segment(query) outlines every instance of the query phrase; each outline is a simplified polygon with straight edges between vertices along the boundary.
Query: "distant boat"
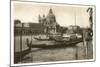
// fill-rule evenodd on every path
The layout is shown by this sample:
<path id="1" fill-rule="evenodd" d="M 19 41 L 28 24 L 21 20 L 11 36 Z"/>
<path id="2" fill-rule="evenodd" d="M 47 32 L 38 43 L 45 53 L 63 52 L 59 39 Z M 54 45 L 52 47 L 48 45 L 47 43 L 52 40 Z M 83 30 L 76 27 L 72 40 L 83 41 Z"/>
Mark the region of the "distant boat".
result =
<path id="1" fill-rule="evenodd" d="M 68 35 L 58 36 L 53 39 L 58 42 L 67 42 L 76 41 L 80 39 L 82 39 L 82 37 L 77 35 L 77 37 L 75 33 L 74 35 L 70 34 L 72 35 Z"/>

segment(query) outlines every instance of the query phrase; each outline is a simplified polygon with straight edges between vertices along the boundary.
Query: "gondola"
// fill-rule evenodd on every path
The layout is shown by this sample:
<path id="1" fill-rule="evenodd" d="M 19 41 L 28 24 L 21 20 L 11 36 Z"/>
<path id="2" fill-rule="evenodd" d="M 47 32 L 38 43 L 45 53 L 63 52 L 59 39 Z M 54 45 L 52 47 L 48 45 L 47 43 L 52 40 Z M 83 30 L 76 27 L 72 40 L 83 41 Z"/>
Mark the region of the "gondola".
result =
<path id="1" fill-rule="evenodd" d="M 82 39 L 77 39 L 79 40 L 74 40 L 64 41 L 60 42 L 62 41 L 51 41 L 53 42 L 49 44 L 45 43 L 32 44 L 31 42 L 31 44 L 27 44 L 28 47 L 31 48 L 55 48 L 59 47 L 57 48 L 69 46 L 74 46 L 78 43 L 82 42 Z"/>

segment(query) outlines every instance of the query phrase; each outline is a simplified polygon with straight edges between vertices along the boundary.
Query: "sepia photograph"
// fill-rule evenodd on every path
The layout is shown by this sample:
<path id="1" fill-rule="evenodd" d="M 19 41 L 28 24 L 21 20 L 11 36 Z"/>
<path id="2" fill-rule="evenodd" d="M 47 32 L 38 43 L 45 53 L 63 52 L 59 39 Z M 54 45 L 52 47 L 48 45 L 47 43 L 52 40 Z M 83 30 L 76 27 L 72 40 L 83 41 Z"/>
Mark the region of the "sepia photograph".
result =
<path id="1" fill-rule="evenodd" d="M 68 4 L 50 3 L 35 2 L 21 1 L 11 1 L 11 49 L 11 64 L 12 66 L 17 65 L 28 65 L 32 64 L 32 65 L 37 64 L 41 64 L 60 63 L 79 62 L 90 61 L 95 61 L 95 6 L 93 5 L 88 5 Z"/>

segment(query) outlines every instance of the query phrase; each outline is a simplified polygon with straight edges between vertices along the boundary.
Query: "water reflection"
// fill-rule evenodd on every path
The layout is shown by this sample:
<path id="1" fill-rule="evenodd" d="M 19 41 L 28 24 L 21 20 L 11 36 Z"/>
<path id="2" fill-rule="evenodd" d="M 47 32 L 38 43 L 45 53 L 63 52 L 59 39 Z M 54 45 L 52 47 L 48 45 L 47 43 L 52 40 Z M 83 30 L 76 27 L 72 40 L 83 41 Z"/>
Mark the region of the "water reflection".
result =
<path id="1" fill-rule="evenodd" d="M 59 61 L 74 60 L 78 60 L 86 58 L 84 56 L 84 51 L 83 42 L 81 42 L 77 44 L 75 45 L 77 46 L 71 46 L 56 48 L 44 48 L 46 49 L 42 48 L 33 48 L 31 49 L 33 50 L 29 51 L 27 46 L 26 39 L 28 38 L 31 43 L 31 38 L 32 40 L 32 44 L 36 44 L 43 43 L 51 44 L 55 42 L 53 41 L 39 41 L 35 39 L 34 40 L 34 36 L 30 37 L 32 36 L 23 36 L 22 39 L 22 50 L 23 52 L 21 61 L 19 60 L 21 59 L 17 57 L 17 59 L 16 61 L 16 56 L 18 56 L 19 55 L 20 58 L 20 37 L 21 36 L 15 36 L 15 52 L 14 50 L 15 54 L 15 63 L 19 63 L 19 62 L 23 63 L 38 62 L 42 62 L 55 61 Z"/>

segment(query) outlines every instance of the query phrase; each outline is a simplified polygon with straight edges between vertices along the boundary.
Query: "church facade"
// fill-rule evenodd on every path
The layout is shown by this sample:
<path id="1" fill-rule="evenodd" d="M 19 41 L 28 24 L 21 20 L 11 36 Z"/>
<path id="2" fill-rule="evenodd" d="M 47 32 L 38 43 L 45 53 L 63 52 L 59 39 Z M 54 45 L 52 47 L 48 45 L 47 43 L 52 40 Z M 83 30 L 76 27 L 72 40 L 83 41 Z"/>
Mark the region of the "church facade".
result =
<path id="1" fill-rule="evenodd" d="M 41 18 L 40 14 L 38 20 L 39 18 L 39 24 L 43 24 L 46 28 L 45 27 L 44 32 L 52 34 L 56 34 L 57 32 L 57 25 L 58 25 L 56 21 L 56 18 L 52 10 L 53 9 L 50 9 L 48 15 L 47 16 L 43 15 Z"/>

